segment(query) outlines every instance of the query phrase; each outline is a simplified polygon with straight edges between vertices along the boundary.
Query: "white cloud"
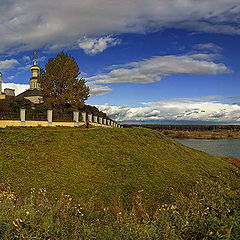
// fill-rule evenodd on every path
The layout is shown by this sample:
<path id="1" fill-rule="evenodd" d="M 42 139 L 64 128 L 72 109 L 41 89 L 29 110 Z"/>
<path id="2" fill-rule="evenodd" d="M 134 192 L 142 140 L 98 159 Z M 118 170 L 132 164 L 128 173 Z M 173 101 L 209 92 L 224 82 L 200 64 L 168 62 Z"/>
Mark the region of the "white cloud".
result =
<path id="1" fill-rule="evenodd" d="M 236 104 L 227 104 L 216 101 L 202 100 L 205 98 L 199 99 L 177 98 L 176 99 L 172 99 L 154 102 L 148 102 L 142 103 L 142 106 L 138 107 L 118 106 L 100 105 L 96 105 L 100 110 L 106 112 L 108 116 L 112 118 L 117 121 L 135 121 L 137 122 L 142 121 L 146 122 L 151 121 L 196 121 L 227 122 L 231 122 L 240 123 L 240 106 Z"/>
<path id="2" fill-rule="evenodd" d="M 216 53 L 222 50 L 222 48 L 216 44 L 212 43 L 206 43 L 202 44 L 197 44 L 193 46 L 195 49 L 199 50 L 203 50 L 210 51 Z"/>
<path id="3" fill-rule="evenodd" d="M 6 78 L 9 80 L 12 80 L 16 77 L 13 75 Z"/>
<path id="4" fill-rule="evenodd" d="M 3 89 L 6 88 L 16 89 L 15 90 L 15 94 L 17 95 L 23 92 L 28 89 L 29 89 L 29 85 L 25 84 L 8 83 L 7 83 L 3 83 Z"/>
<path id="5" fill-rule="evenodd" d="M 110 87 L 102 85 L 99 85 L 94 82 L 87 82 L 86 84 L 90 89 L 90 96 L 99 96 L 107 93 L 113 90 Z"/>
<path id="6" fill-rule="evenodd" d="M 79 38 L 86 36 L 95 38 L 101 36 L 106 36 L 110 34 L 133 33 L 143 33 L 162 28 L 182 28 L 197 31 L 232 34 L 240 34 L 239 22 L 240 5 L 239 0 L 220 0 L 216 1 L 210 0 L 199 1 L 187 0 L 150 0 L 146 2 L 146 0 L 83 0 L 79 1 L 73 0 L 64 1 L 54 0 L 43 0 L 39 1 L 33 0 L 1 0 L 0 17 L 0 52 L 7 53 L 7 49 L 11 49 L 11 52 L 41 48 L 47 45 L 63 46 L 75 44 Z"/>
<path id="7" fill-rule="evenodd" d="M 19 62 L 15 59 L 11 59 L 7 60 L 3 60 L 1 61 L 0 59 L 0 71 L 3 69 L 8 69 L 13 67 L 14 66 L 19 64 Z"/>
<path id="8" fill-rule="evenodd" d="M 65 43 L 59 44 L 61 43 L 57 44 L 55 43 L 53 44 L 47 44 L 44 49 L 43 51 L 49 53 L 53 53 L 58 52 L 64 49 L 65 50 L 75 49 L 76 47 L 74 46 L 70 47 L 69 44 L 71 43 Z M 72 44 L 74 44 L 73 42 Z"/>
<path id="9" fill-rule="evenodd" d="M 109 36 L 104 36 L 106 37 L 94 38 L 89 38 L 85 37 L 81 38 L 78 42 L 79 47 L 87 54 L 90 55 L 94 55 L 102 52 L 108 48 L 120 44 L 121 41 L 119 39 Z"/>
<path id="10" fill-rule="evenodd" d="M 20 67 L 18 67 L 18 70 L 25 71 L 30 71 L 30 69 L 32 66 L 32 64 L 28 64 Z"/>
<path id="11" fill-rule="evenodd" d="M 228 23 L 222 24 L 221 21 L 215 21 L 211 22 L 205 21 L 196 21 L 182 22 L 177 25 L 176 28 L 184 29 L 188 29 L 203 32 L 213 33 L 220 34 L 239 35 L 240 33 L 240 28 L 237 26 L 233 24 L 232 23 L 230 15 L 228 18 Z M 236 22 L 234 22 L 239 24 L 239 20 Z M 214 19 L 217 20 L 218 18 Z"/>
<path id="12" fill-rule="evenodd" d="M 29 56 L 24 56 L 23 55 L 22 60 L 26 62 L 30 62 L 31 60 Z"/>
<path id="13" fill-rule="evenodd" d="M 212 61 L 215 55 L 211 54 L 194 54 L 190 55 L 180 55 L 158 56 L 152 58 L 137 62 L 133 62 L 123 65 L 117 65 L 113 66 L 113 70 L 106 74 L 100 74 L 86 79 L 89 81 L 94 81 L 99 84 L 106 83 L 149 83 L 159 81 L 162 77 L 167 76 L 173 74 L 199 74 L 206 75 L 226 73 L 230 71 L 227 66 L 221 63 L 216 63 Z"/>

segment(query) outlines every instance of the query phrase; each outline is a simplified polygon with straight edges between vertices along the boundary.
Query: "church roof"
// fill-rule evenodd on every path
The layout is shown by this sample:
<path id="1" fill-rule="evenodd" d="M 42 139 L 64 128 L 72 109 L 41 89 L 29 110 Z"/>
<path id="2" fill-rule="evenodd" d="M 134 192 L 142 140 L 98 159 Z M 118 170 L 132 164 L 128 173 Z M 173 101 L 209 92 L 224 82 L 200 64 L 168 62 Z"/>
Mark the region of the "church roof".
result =
<path id="1" fill-rule="evenodd" d="M 37 96 L 41 96 L 42 98 L 42 94 L 41 90 L 37 89 L 29 89 L 25 91 L 24 92 L 19 94 L 19 95 L 16 96 L 18 97 L 26 97 Z"/>

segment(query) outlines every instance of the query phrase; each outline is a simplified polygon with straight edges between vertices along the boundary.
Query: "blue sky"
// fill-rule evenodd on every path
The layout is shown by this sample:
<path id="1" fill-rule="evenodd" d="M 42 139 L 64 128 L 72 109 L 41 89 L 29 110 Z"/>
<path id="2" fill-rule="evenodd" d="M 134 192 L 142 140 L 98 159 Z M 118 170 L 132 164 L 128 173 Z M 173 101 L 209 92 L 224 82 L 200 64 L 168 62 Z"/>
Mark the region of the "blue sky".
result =
<path id="1" fill-rule="evenodd" d="M 56 56 L 57 52 L 64 51 L 75 58 L 82 74 L 91 90 L 91 94 L 86 104 L 95 105 L 119 122 L 155 123 L 225 123 L 240 124 L 240 65 L 239 60 L 240 52 L 239 48 L 240 36 L 240 0 L 197 1 L 191 0 L 151 0 L 147 1 L 139 0 L 90 0 L 80 1 L 70 0 L 65 3 L 58 0 L 47 1 L 23 0 L 16 1 L 4 0 L 0 7 L 0 70 L 3 74 L 4 87 L 15 87 L 17 94 L 28 88 L 29 80 L 31 74 L 29 68 L 32 63 L 32 53 L 35 48 L 38 52 L 39 66 L 44 67 L 48 59 Z"/>

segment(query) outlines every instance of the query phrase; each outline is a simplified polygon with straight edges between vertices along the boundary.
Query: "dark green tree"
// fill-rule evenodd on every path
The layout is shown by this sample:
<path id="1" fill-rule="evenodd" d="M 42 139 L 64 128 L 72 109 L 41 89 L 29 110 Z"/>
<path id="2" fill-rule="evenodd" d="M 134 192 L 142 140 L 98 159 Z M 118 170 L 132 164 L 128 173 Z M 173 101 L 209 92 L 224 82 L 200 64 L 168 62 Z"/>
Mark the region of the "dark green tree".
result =
<path id="1" fill-rule="evenodd" d="M 7 98 L 9 99 L 0 100 L 0 111 L 19 111 L 20 108 L 31 109 L 33 105 L 29 100 L 22 98 Z"/>
<path id="2" fill-rule="evenodd" d="M 78 78 L 79 74 L 80 74 L 78 66 L 74 58 L 62 52 L 54 58 L 49 59 L 49 60 L 45 67 L 45 70 L 42 69 L 39 79 L 39 82 L 41 85 L 43 95 L 43 99 L 45 103 L 48 107 L 60 109 L 63 111 L 67 106 L 71 106 L 74 110 L 83 107 L 85 101 L 89 96 L 89 87 L 87 87 L 83 78 Z"/>

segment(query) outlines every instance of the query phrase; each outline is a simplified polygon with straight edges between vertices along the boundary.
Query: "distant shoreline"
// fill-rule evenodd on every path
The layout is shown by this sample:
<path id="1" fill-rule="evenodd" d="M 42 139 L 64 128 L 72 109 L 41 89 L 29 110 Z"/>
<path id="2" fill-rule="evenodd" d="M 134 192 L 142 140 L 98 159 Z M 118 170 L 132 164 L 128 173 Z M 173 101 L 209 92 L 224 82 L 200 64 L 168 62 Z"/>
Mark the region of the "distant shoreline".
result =
<path id="1" fill-rule="evenodd" d="M 207 139 L 211 140 L 230 139 L 240 139 L 240 131 L 234 131 L 228 130 L 222 131 L 218 130 L 212 131 L 180 131 L 168 130 L 164 130 L 163 133 L 173 138 L 180 139 Z"/>
<path id="2" fill-rule="evenodd" d="M 151 124 L 149 124 L 144 125 L 124 125 L 124 127 L 140 127 L 149 128 L 155 130 L 157 130 L 168 136 L 172 138 L 181 139 L 207 139 L 211 140 L 226 139 L 240 139 L 240 126 L 238 125 L 167 125 Z"/>

